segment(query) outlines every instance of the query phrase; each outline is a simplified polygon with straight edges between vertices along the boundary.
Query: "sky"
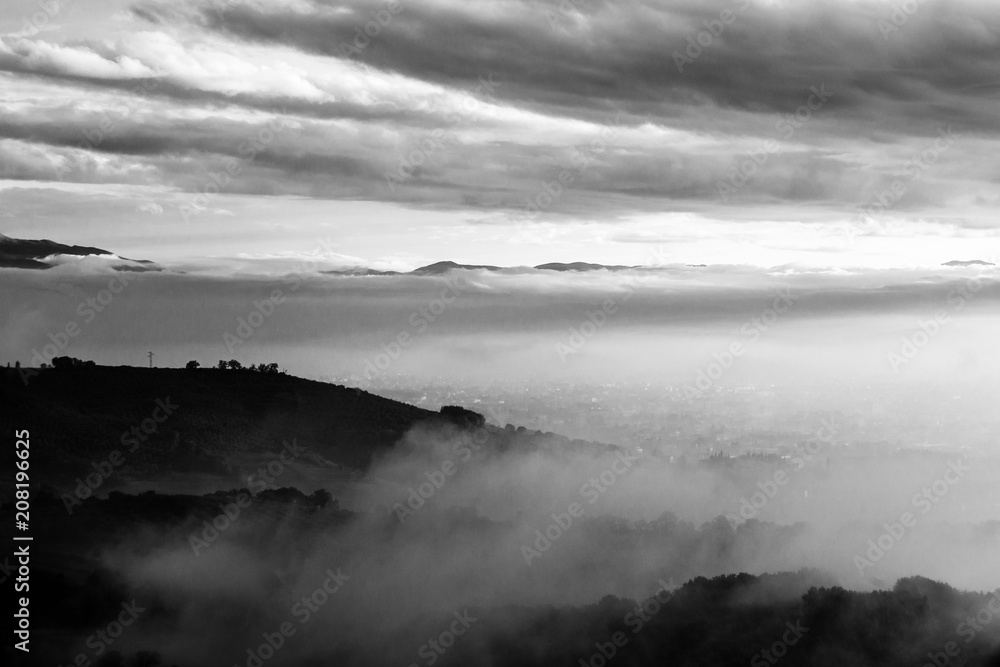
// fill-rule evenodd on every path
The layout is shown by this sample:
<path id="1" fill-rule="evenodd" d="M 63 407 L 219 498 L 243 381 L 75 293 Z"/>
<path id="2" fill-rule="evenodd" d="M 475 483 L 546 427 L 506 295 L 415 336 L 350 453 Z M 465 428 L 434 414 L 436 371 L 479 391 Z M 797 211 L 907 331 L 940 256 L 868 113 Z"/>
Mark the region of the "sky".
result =
<path id="1" fill-rule="evenodd" d="M 632 264 L 692 263 L 822 267 L 919 268 L 954 260 L 997 257 L 1000 160 L 1000 6 L 990 2 L 927 0 L 902 6 L 881 0 L 408 0 L 371 2 L 308 0 L 2 0 L 0 38 L 0 233 L 103 247 L 121 255 L 169 263 L 192 261 L 262 261 L 317 256 L 328 265 L 410 269 L 439 260 L 519 266 L 560 260 Z"/>

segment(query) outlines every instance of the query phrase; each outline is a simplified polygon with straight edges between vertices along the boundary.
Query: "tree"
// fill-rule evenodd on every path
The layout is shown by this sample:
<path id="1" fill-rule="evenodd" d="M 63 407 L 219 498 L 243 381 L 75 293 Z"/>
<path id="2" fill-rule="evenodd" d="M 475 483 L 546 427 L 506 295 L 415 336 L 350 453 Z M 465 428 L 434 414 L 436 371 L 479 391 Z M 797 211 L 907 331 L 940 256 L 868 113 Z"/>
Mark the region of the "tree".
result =
<path id="1" fill-rule="evenodd" d="M 53 368 L 61 369 L 79 367 L 91 368 L 96 367 L 96 363 L 91 360 L 83 361 L 79 359 L 67 356 L 53 357 L 52 364 Z"/>
<path id="2" fill-rule="evenodd" d="M 159 653 L 152 651 L 140 651 L 132 656 L 128 663 L 129 667 L 159 667 L 162 663 L 162 659 Z"/>
<path id="3" fill-rule="evenodd" d="M 72 367 L 79 364 L 79 361 L 67 356 L 60 356 L 52 358 L 52 367 L 58 369 L 63 369 Z"/>
<path id="4" fill-rule="evenodd" d="M 200 363 L 196 360 L 192 360 L 188 362 L 187 363 L 185 367 L 188 370 L 194 370 L 200 367 Z"/>
<path id="5" fill-rule="evenodd" d="M 227 363 L 228 368 L 232 370 L 242 370 L 243 368 L 241 363 L 234 359 L 230 359 Z"/>
<path id="6" fill-rule="evenodd" d="M 227 367 L 227 362 L 223 360 L 219 360 L 218 365 L 217 363 L 217 368 L 221 370 L 225 370 Z"/>
<path id="7" fill-rule="evenodd" d="M 333 500 L 332 495 L 326 489 L 318 489 L 307 498 L 313 506 L 320 508 L 324 508 L 331 502 L 335 503 L 333 509 L 339 509 L 337 502 Z"/>
<path id="8" fill-rule="evenodd" d="M 125 663 L 122 654 L 118 651 L 110 651 L 95 663 L 97 667 L 124 667 Z"/>

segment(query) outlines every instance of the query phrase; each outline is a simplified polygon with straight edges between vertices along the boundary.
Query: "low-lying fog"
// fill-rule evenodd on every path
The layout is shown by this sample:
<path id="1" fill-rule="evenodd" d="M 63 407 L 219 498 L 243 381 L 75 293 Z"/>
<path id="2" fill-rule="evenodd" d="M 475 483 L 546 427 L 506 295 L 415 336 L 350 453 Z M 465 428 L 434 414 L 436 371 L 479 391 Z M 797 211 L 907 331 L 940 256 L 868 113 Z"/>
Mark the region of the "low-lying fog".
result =
<path id="1" fill-rule="evenodd" d="M 728 383 L 778 383 L 807 377 L 817 382 L 862 378 L 889 379 L 935 378 L 944 373 L 991 378 L 1000 368 L 997 267 L 975 267 L 901 271 L 827 272 L 781 267 L 768 271 L 747 267 L 671 267 L 648 271 L 571 273 L 454 271 L 447 276 L 395 276 L 349 277 L 299 273 L 218 277 L 202 274 L 138 273 L 103 306 L 90 304 L 107 286 L 110 273 L 84 265 L 64 265 L 41 273 L 5 271 L 0 287 L 0 359 L 17 359 L 26 364 L 72 321 L 81 331 L 59 352 L 109 365 L 146 363 L 146 351 L 156 349 L 158 365 L 178 367 L 195 358 L 204 365 L 235 357 L 245 364 L 276 361 L 296 376 L 367 380 L 386 375 L 459 378 L 481 382 L 500 379 L 531 382 L 578 376 L 613 381 L 633 378 L 684 384 L 736 342 L 744 352 L 723 380 Z M 891 357 L 916 335 L 920 353 L 895 363 Z M 921 323 L 935 330 L 924 342 Z"/>
<path id="2" fill-rule="evenodd" d="M 183 609 L 179 631 L 163 638 L 165 652 L 208 657 L 233 654 L 234 660 L 263 630 L 295 617 L 296 600 L 322 586 L 330 571 L 350 577 L 316 614 L 322 630 L 310 629 L 282 659 L 294 660 L 350 643 L 356 660 L 388 659 L 417 663 L 416 650 L 454 610 L 484 610 L 504 605 L 591 604 L 608 594 L 639 599 L 655 593 L 661 579 L 679 584 L 694 577 L 740 572 L 765 573 L 815 568 L 831 575 L 826 582 L 860 590 L 891 587 L 898 577 L 922 575 L 968 590 L 994 590 L 1000 583 L 996 563 L 1000 561 L 1000 465 L 994 460 L 923 454 L 871 458 L 827 457 L 830 444 L 816 439 L 803 444 L 801 456 L 778 462 L 744 460 L 681 467 L 625 450 L 614 453 L 580 452 L 556 443 L 526 451 L 514 441 L 503 453 L 477 446 L 476 437 L 419 426 L 394 451 L 378 461 L 365 479 L 340 489 L 341 506 L 359 512 L 343 528 L 292 528 L 292 523 L 248 512 L 195 557 L 188 532 L 142 536 L 108 551 L 105 561 L 142 589 L 158 592 L 171 606 Z M 486 650 L 490 638 L 477 634 L 465 650 Z M 806 592 L 796 588 L 785 591 L 792 598 Z"/>
<path id="3" fill-rule="evenodd" d="M 220 655 L 246 665 L 246 648 L 285 621 L 297 622 L 296 602 L 339 572 L 348 577 L 276 661 L 297 665 L 335 646 L 342 664 L 423 662 L 417 650 L 449 624 L 452 613 L 507 605 L 592 604 L 609 594 L 641 599 L 656 592 L 659 582 L 738 572 L 761 573 L 816 568 L 847 589 L 889 588 L 899 576 L 922 575 L 965 589 L 992 590 L 1000 586 L 1000 466 L 992 452 L 845 456 L 834 422 L 828 438 L 819 427 L 790 459 L 671 463 L 668 458 L 632 449 L 598 452 L 557 443 L 529 447 L 516 438 L 504 451 L 480 447 L 453 431 L 416 428 L 359 481 L 334 487 L 342 508 L 356 512 L 345 526 L 319 528 L 248 510 L 208 548 L 195 557 L 186 528 L 165 534 L 142 533 L 107 549 L 103 560 L 137 587 L 180 611 L 176 627 L 148 639 L 164 653 L 218 664 Z M 77 312 L 79 303 L 100 289 L 107 275 L 64 275 L 62 266 L 40 275 L 14 274 L 0 286 L 2 357 L 27 363 L 68 320 L 79 320 L 82 332 L 63 353 L 108 364 L 143 363 L 146 349 L 157 349 L 161 365 L 180 366 L 188 360 L 278 361 L 294 375 L 364 376 L 365 367 L 405 332 L 409 340 L 388 371 L 422 377 L 543 379 L 578 376 L 616 381 L 639 378 L 686 385 L 737 342 L 744 351 L 720 381 L 729 384 L 782 384 L 806 377 L 817 383 L 889 381 L 912 392 L 946 377 L 969 391 L 991 391 L 1000 368 L 998 290 L 993 269 L 860 275 L 679 268 L 659 273 L 549 275 L 462 273 L 464 288 L 430 321 L 447 279 L 430 277 L 350 278 L 333 277 L 217 278 L 198 275 L 141 275 L 90 322 Z M 225 339 L 275 289 L 283 289 L 284 300 L 231 350 Z M 571 332 L 606 304 L 606 318 L 579 346 Z M 489 635 L 470 633 L 462 651 L 489 654 Z"/>

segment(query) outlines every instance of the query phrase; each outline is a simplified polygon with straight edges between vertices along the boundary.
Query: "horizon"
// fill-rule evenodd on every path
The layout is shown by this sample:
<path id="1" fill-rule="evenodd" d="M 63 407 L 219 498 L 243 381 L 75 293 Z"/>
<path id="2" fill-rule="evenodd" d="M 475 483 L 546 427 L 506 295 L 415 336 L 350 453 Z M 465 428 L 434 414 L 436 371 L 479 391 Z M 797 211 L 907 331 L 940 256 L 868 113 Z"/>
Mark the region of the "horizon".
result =
<path id="1" fill-rule="evenodd" d="M 151 262 L 167 267 L 176 266 L 194 270 L 210 270 L 233 265 L 238 259 L 248 268 L 267 274 L 270 264 L 295 261 L 298 268 L 308 265 L 311 272 L 326 273 L 365 269 L 378 272 L 404 274 L 455 263 L 454 269 L 491 270 L 537 269 L 550 265 L 559 265 L 564 268 L 552 270 L 574 272 L 570 265 L 592 265 L 579 271 L 606 269 L 619 271 L 634 269 L 677 268 L 716 268 L 720 266 L 751 267 L 762 269 L 794 268 L 821 270 L 835 268 L 828 266 L 816 266 L 791 262 L 766 266 L 743 263 L 714 265 L 689 262 L 665 262 L 667 254 L 662 244 L 649 248 L 645 257 L 648 263 L 628 265 L 597 261 L 572 260 L 568 261 L 544 261 L 533 265 L 527 263 L 500 265 L 449 258 L 433 260 L 424 264 L 398 266 L 392 269 L 355 262 L 360 258 L 331 257 L 328 252 L 332 245 L 329 238 L 319 239 L 312 251 L 305 253 L 284 252 L 263 256 L 250 256 L 203 258 L 194 263 L 191 257 L 175 257 L 170 261 L 162 262 L 141 258 L 127 258 L 111 249 L 79 239 L 16 238 L 0 231 L 0 240 L 38 242 L 103 250 L 107 256 L 141 262 Z M 979 253 L 977 257 L 943 259 L 945 255 L 941 255 L 939 263 L 926 265 L 872 266 L 840 266 L 839 269 L 861 271 L 866 269 L 871 271 L 900 269 L 983 266 L 997 266 L 1000 255 Z M 46 257 L 56 257 L 67 265 L 71 265 L 75 258 L 87 255 L 57 254 Z M 39 254 L 36 259 L 45 259 Z"/>

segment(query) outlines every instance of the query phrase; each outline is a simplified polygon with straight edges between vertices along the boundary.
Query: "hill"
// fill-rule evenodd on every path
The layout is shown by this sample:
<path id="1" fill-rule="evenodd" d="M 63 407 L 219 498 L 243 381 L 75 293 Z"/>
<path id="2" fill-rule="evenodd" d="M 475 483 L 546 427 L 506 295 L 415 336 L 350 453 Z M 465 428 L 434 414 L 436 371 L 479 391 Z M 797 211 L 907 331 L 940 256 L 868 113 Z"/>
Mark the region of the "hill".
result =
<path id="1" fill-rule="evenodd" d="M 130 262 L 131 265 L 114 266 L 118 270 L 154 270 L 148 260 L 132 260 L 118 256 L 107 250 L 95 247 L 64 244 L 45 239 L 39 240 L 16 239 L 0 234 L 0 268 L 48 269 L 56 265 L 51 259 L 58 256 L 86 257 L 90 256 L 105 257 L 114 260 Z M 136 264 L 144 266 L 133 266 Z"/>
<path id="2" fill-rule="evenodd" d="M 995 264 L 981 260 L 952 260 L 942 264 L 943 266 L 956 267 L 981 266 L 993 266 Z"/>
<path id="3" fill-rule="evenodd" d="M 461 264 L 451 261 L 441 261 L 426 266 L 420 267 L 411 272 L 412 275 L 440 275 L 445 274 L 452 270 L 477 270 L 498 271 L 502 267 L 487 265 L 469 265 Z"/>
<path id="4" fill-rule="evenodd" d="M 574 272 L 579 272 L 605 270 L 610 271 L 619 271 L 640 268 L 642 267 L 619 265 L 608 265 L 580 262 L 575 262 L 571 263 L 548 263 L 535 266 L 534 268 L 540 270 L 548 270 L 565 272 L 569 271 Z"/>
<path id="5" fill-rule="evenodd" d="M 31 464 L 36 473 L 32 480 L 63 490 L 76 488 L 81 481 L 111 463 L 115 473 L 100 483 L 102 493 L 112 490 L 139 492 L 151 489 L 193 494 L 246 486 L 248 476 L 292 447 L 301 454 L 282 476 L 280 483 L 310 492 L 366 473 L 374 457 L 392 448 L 414 425 L 463 430 L 482 429 L 488 446 L 501 451 L 511 447 L 587 447 L 606 450 L 610 445 L 569 439 L 555 434 L 486 424 L 483 415 L 455 406 L 445 406 L 438 413 L 372 394 L 363 390 L 284 375 L 243 370 L 70 366 L 44 369 L 0 368 L 0 426 L 9 433 L 27 428 L 33 437 Z"/>
<path id="6" fill-rule="evenodd" d="M 289 441 L 307 450 L 302 462 L 346 473 L 366 469 L 374 454 L 393 445 L 415 422 L 445 418 L 436 413 L 373 395 L 365 391 L 277 374 L 211 369 L 152 369 L 100 366 L 43 369 L 25 385 L 19 368 L 0 371 L 0 399 L 5 407 L 0 422 L 8 432 L 26 428 L 34 432 L 37 445 L 32 451 L 32 466 L 45 473 L 49 484 L 64 484 L 92 471 L 93 464 L 106 459 L 117 448 L 125 459 L 119 468 L 126 478 L 152 480 L 171 473 L 199 473 L 232 478 L 233 482 L 259 458 L 277 455 Z"/>

